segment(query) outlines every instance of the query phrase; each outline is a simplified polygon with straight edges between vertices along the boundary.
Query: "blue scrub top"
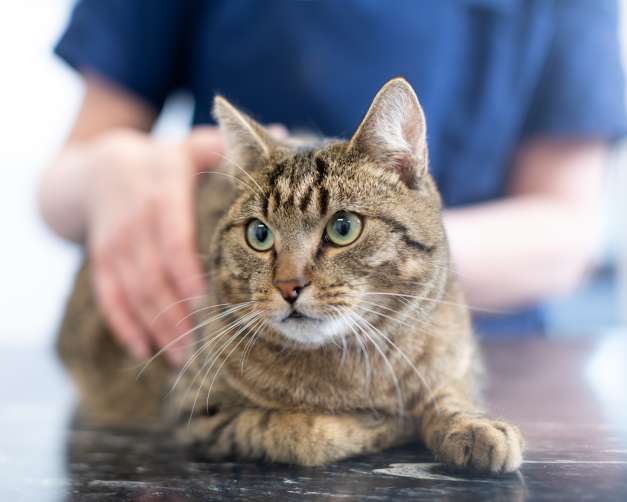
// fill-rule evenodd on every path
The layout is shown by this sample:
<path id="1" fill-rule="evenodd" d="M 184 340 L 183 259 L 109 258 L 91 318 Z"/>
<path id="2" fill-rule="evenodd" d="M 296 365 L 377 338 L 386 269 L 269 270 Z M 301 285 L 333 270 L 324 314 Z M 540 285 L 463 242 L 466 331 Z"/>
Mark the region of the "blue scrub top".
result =
<path id="1" fill-rule="evenodd" d="M 194 124 L 209 123 L 212 96 L 218 91 L 261 121 L 321 132 L 325 135 L 347 137 L 354 131 L 377 89 L 391 77 L 404 75 L 414 87 L 426 113 L 432 173 L 449 208 L 503 197 L 513 154 L 518 145 L 536 137 L 614 141 L 627 132 L 623 79 L 617 30 L 617 4 L 611 0 L 348 0 L 299 1 L 295 0 L 82 0 L 77 3 L 68 26 L 55 52 L 76 69 L 99 73 L 160 109 L 171 92 L 182 89 L 192 92 L 195 99 Z M 542 330 L 542 320 L 538 308 L 513 315 L 478 319 L 482 331 L 523 332 Z"/>

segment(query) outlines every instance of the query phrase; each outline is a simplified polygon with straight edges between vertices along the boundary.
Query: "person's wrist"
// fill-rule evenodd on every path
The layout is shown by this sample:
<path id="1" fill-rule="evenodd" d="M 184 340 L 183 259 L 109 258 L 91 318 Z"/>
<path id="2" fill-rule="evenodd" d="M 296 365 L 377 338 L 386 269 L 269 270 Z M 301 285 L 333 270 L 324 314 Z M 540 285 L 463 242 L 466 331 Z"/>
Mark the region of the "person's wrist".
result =
<path id="1" fill-rule="evenodd" d="M 64 154 L 63 167 L 64 171 L 63 176 L 58 176 L 57 180 L 65 185 L 64 191 L 67 203 L 66 202 L 65 210 L 70 217 L 64 218 L 68 221 L 73 221 L 73 225 L 74 229 L 71 233 L 77 238 L 79 242 L 85 242 L 86 238 L 87 228 L 88 206 L 89 196 L 87 192 L 88 188 L 89 175 L 88 170 L 89 149 L 85 146 L 81 145 L 76 145 L 69 148 Z"/>

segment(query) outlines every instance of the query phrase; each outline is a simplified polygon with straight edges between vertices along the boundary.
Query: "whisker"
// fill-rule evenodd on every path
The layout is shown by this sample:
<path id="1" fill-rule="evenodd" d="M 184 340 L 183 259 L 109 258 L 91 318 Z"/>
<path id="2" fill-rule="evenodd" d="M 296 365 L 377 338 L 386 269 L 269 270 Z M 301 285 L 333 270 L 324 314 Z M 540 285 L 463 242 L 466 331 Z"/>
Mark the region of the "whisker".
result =
<path id="1" fill-rule="evenodd" d="M 243 333 L 240 339 L 223 359 L 221 364 L 216 371 L 215 371 L 207 392 L 206 405 L 209 409 L 209 401 L 212 389 L 215 382 L 222 369 L 230 357 L 237 349 L 250 335 L 249 329 L 253 329 L 257 327 L 261 322 L 261 317 L 266 311 L 259 311 L 257 317 L 252 320 L 245 327 Z"/>
<path id="2" fill-rule="evenodd" d="M 252 176 L 241 166 L 232 159 L 229 159 L 225 156 L 221 154 L 217 153 L 215 154 L 219 156 L 219 157 L 233 165 L 241 171 L 258 187 L 260 196 L 261 195 L 263 195 L 264 191 L 262 188 Z"/>
<path id="3" fill-rule="evenodd" d="M 388 358 L 376 342 L 375 339 L 370 336 L 366 327 L 361 324 L 362 317 L 354 312 L 346 310 L 348 320 L 354 321 L 355 326 L 359 328 L 363 334 L 372 344 L 381 357 L 389 372 L 395 387 L 397 399 L 399 406 L 399 414 L 404 416 L 404 406 L 402 398 L 402 394 L 399 381 L 395 371 Z"/>
<path id="4" fill-rule="evenodd" d="M 235 329 L 243 323 L 243 319 L 239 318 L 232 322 L 225 328 L 219 332 L 211 335 L 210 339 L 205 342 L 197 352 L 194 357 L 195 359 L 203 352 L 213 347 L 222 337 L 227 336 L 229 332 Z M 186 395 L 193 389 L 196 382 L 202 371 L 211 360 L 209 357 L 197 372 L 192 380 L 188 385 L 187 390 L 182 394 Z M 183 374 L 184 370 L 180 371 L 177 380 L 170 390 L 170 393 L 174 388 Z M 181 411 L 182 401 L 179 405 L 179 415 Z M 196 396 L 197 400 L 198 392 L 200 392 L 201 387 L 200 384 Z M 193 409 L 190 417 L 193 415 Z"/>
<path id="5" fill-rule="evenodd" d="M 150 325 L 154 325 L 154 324 L 159 318 L 161 316 L 167 311 L 173 307 L 182 303 L 188 302 L 200 299 L 207 298 L 207 293 L 202 295 L 198 295 L 185 298 L 181 299 L 170 304 L 157 313 L 150 322 Z"/>
<path id="6" fill-rule="evenodd" d="M 242 304 L 238 304 L 225 312 L 212 317 L 200 323 L 194 327 L 170 341 L 153 355 L 143 366 L 136 377 L 139 379 L 144 372 L 155 359 L 174 344 L 193 333 L 193 332 L 206 326 L 211 323 L 228 315 L 233 312 L 246 307 L 251 302 L 245 302 Z"/>
<path id="7" fill-rule="evenodd" d="M 224 303 L 222 304 L 218 304 L 199 308 L 193 311 L 189 314 L 185 316 L 178 321 L 177 320 L 176 326 L 178 326 L 187 319 L 188 319 L 203 311 L 210 310 L 227 306 L 232 305 L 228 303 Z"/>
<path id="8" fill-rule="evenodd" d="M 409 302 L 403 303 L 408 307 L 407 312 L 397 311 L 396 310 L 381 304 L 377 304 L 363 300 L 364 303 L 402 315 L 409 319 L 414 321 L 421 326 L 444 327 L 448 329 L 464 326 L 465 327 L 467 323 L 448 321 L 444 326 L 430 317 L 417 317 L 410 314 L 418 310 L 417 314 L 420 315 L 420 311 L 416 305 Z"/>
<path id="9" fill-rule="evenodd" d="M 448 322 L 444 325 L 428 318 L 418 318 L 409 314 L 415 310 L 411 305 L 406 303 L 408 312 L 397 310 L 384 305 L 366 301 L 362 299 L 361 302 L 366 304 L 375 309 L 374 314 L 387 318 L 397 323 L 407 327 L 419 333 L 430 334 L 430 332 L 426 329 L 430 327 L 439 328 L 444 328 L 449 330 L 461 327 L 465 327 L 465 323 L 458 323 L 451 321 Z M 410 325 L 399 319 L 389 316 L 375 310 L 378 309 L 382 309 L 402 316 L 407 319 L 414 320 L 417 324 L 415 325 Z M 362 308 L 364 305 L 356 305 L 356 308 Z"/>
<path id="10" fill-rule="evenodd" d="M 369 358 L 368 353 L 361 336 L 351 325 L 345 314 L 337 307 L 331 306 L 337 313 L 339 319 L 345 320 L 349 323 L 349 327 L 355 336 L 355 338 L 360 348 L 363 358 L 364 362 L 365 374 L 365 380 L 366 388 L 369 389 L 371 385 L 372 381 L 372 369 Z"/>
<path id="11" fill-rule="evenodd" d="M 371 324 L 368 320 L 357 314 L 363 321 L 369 325 L 376 334 L 385 340 L 388 344 L 394 348 L 410 367 L 414 372 L 419 379 L 422 384 L 429 393 L 431 389 L 430 386 L 424 377 L 415 365 L 403 351 L 387 336 L 383 333 L 375 326 Z"/>
<path id="12" fill-rule="evenodd" d="M 379 303 L 371 302 L 362 299 L 361 302 L 368 305 L 372 308 L 377 308 L 385 310 L 392 313 L 414 321 L 420 326 L 430 323 L 428 319 L 422 319 L 411 315 L 410 313 L 414 311 L 411 305 L 404 303 L 404 305 L 408 306 L 407 312 L 395 309 Z M 403 322 L 395 318 L 389 317 L 393 320 L 399 322 Z M 416 326 L 410 326 L 413 330 Z M 409 326 L 404 323 L 403 325 Z"/>
<path id="13" fill-rule="evenodd" d="M 342 367 L 345 363 L 347 355 L 347 343 L 346 338 L 343 334 L 341 338 L 342 344 L 342 354 L 340 362 L 340 364 Z"/>
<path id="14" fill-rule="evenodd" d="M 471 310 L 495 314 L 507 314 L 513 311 L 509 311 L 497 309 L 490 309 L 473 306 L 472 305 L 425 297 L 416 295 L 388 292 L 377 292 L 369 291 L 360 294 L 364 295 L 368 295 L 389 296 L 408 299 L 409 298 L 429 302 L 452 306 L 460 308 L 467 308 Z"/>
<path id="15" fill-rule="evenodd" d="M 244 371 L 244 367 L 247 360 L 249 354 L 252 349 L 257 338 L 260 334 L 263 329 L 267 326 L 267 321 L 263 318 L 261 323 L 256 329 L 252 336 L 247 343 L 244 348 L 241 361 L 241 374 L 243 375 Z"/>
<path id="16" fill-rule="evenodd" d="M 200 383 L 189 415 L 188 424 L 190 423 L 194 413 L 200 393 L 203 387 L 204 382 L 206 379 L 213 366 L 223 352 L 238 336 L 243 331 L 244 325 L 257 315 L 256 311 L 246 314 L 241 318 L 239 319 L 238 330 L 227 339 L 212 359 L 208 359 L 202 366 L 192 382 L 191 385 L 193 388 L 193 385 L 204 368 L 207 367 L 207 369 L 204 373 Z M 227 332 L 221 336 L 225 336 L 229 333 Z"/>
<path id="17" fill-rule="evenodd" d="M 168 394 L 174 390 L 182 377 L 187 370 L 199 356 L 203 352 L 209 348 L 213 342 L 228 331 L 236 328 L 241 321 L 241 318 L 237 318 L 226 325 L 222 330 L 217 333 L 213 333 L 208 336 L 208 340 L 203 341 L 200 348 L 197 350 L 189 357 L 184 365 L 179 372 L 175 381 L 168 392 Z M 240 305 L 239 307 L 230 309 L 216 317 L 214 320 L 228 316 L 248 306 L 248 301 L 246 305 Z M 191 385 L 193 386 L 194 380 Z"/>
<path id="18" fill-rule="evenodd" d="M 358 308 L 363 310 L 385 318 L 389 319 L 402 325 L 411 328 L 415 327 L 391 316 L 378 312 L 371 308 L 363 306 L 364 305 L 356 305 L 356 308 Z"/>
<path id="19" fill-rule="evenodd" d="M 260 314 L 258 311 L 253 311 L 239 327 L 235 333 L 231 334 L 219 349 L 212 359 L 208 360 L 210 363 L 204 373 L 195 398 L 190 414 L 188 423 L 191 421 L 200 393 L 204 386 L 206 380 L 215 364 L 219 361 L 221 356 L 228 348 L 239 336 L 241 333 L 245 331 L 250 324 L 256 321 Z M 208 392 L 206 402 L 207 410 L 209 407 L 209 394 Z M 223 366 L 223 363 L 220 368 Z"/>

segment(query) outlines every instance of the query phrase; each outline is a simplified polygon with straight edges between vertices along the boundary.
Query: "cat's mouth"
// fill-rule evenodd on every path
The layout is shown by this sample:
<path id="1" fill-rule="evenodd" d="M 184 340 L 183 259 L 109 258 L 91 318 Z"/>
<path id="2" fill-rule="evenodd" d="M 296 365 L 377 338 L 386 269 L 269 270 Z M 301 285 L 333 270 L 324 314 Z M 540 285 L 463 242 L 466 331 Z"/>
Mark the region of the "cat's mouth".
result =
<path id="1" fill-rule="evenodd" d="M 308 316 L 297 310 L 294 310 L 288 314 L 282 321 L 282 322 L 290 320 L 317 320 L 312 317 Z"/>
<path id="2" fill-rule="evenodd" d="M 298 343 L 304 347 L 312 348 L 321 346 L 327 343 L 332 339 L 338 336 L 343 336 L 348 332 L 349 328 L 345 321 L 341 319 L 333 318 L 328 319 L 315 312 L 310 315 L 308 311 L 305 313 L 300 309 L 294 309 L 274 319 L 273 326 L 278 332 L 287 338 Z"/>

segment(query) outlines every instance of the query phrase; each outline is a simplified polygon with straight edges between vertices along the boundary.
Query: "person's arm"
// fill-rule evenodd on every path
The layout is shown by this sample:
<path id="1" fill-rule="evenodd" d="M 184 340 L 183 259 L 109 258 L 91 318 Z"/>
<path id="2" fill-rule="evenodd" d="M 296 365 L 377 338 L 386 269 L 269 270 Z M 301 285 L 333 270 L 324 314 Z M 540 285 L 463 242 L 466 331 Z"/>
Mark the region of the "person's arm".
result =
<path id="1" fill-rule="evenodd" d="M 502 309 L 514 308 L 572 290 L 582 279 L 600 243 L 601 233 L 599 221 L 600 197 L 607 146 L 602 142 L 566 142 L 537 140 L 521 149 L 515 160 L 507 197 L 501 200 L 445 212 L 445 224 L 450 242 L 454 264 L 467 295 L 468 302 L 476 307 Z"/>
<path id="2" fill-rule="evenodd" d="M 44 172 L 41 182 L 40 205 L 43 217 L 50 227 L 62 237 L 77 242 L 83 242 L 85 235 L 86 227 L 84 206 L 85 202 L 85 180 L 84 169 L 85 161 L 99 145 L 103 137 L 131 135 L 148 132 L 155 121 L 156 113 L 149 105 L 117 87 L 94 75 L 85 75 L 85 92 L 79 113 L 62 149 Z"/>
<path id="3" fill-rule="evenodd" d="M 43 217 L 59 235 L 77 242 L 84 242 L 92 265 L 93 284 L 100 307 L 114 334 L 138 358 L 148 357 L 152 347 L 162 348 L 192 327 L 189 319 L 183 320 L 191 311 L 193 302 L 178 302 L 182 299 L 192 300 L 205 293 L 200 261 L 196 253 L 192 206 L 197 171 L 218 164 L 223 149 L 221 137 L 216 128 L 206 127 L 195 130 L 183 144 L 162 144 L 148 135 L 157 112 L 141 99 L 102 79 L 86 74 L 86 91 L 84 101 L 74 127 L 65 145 L 43 175 L 40 190 L 40 204 Z M 184 346 L 177 344 L 165 354 L 174 362 L 181 363 Z"/>

